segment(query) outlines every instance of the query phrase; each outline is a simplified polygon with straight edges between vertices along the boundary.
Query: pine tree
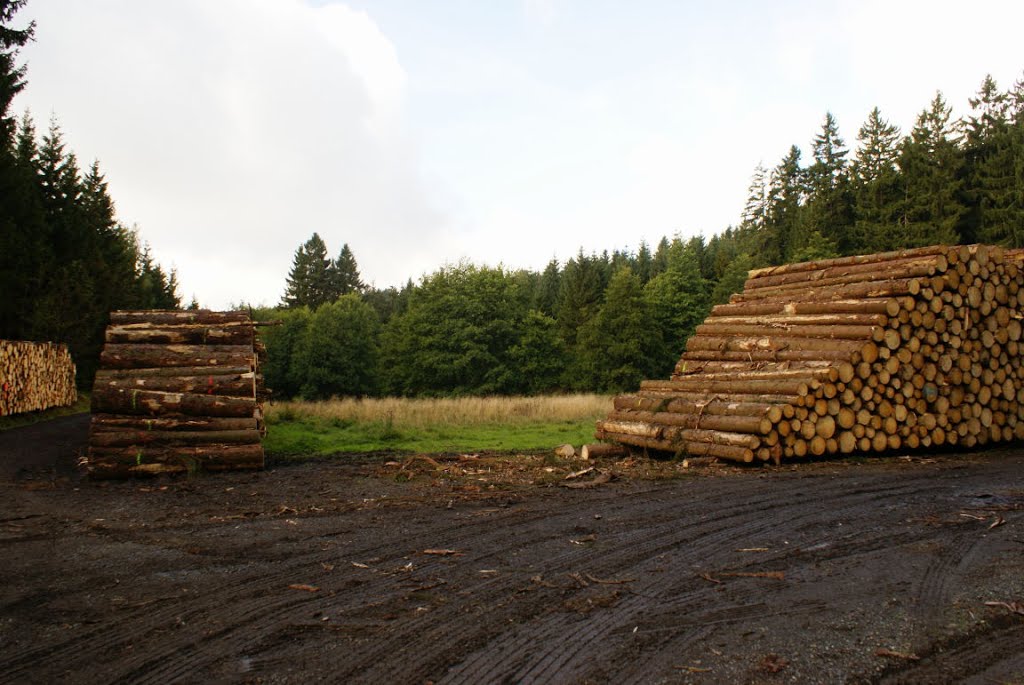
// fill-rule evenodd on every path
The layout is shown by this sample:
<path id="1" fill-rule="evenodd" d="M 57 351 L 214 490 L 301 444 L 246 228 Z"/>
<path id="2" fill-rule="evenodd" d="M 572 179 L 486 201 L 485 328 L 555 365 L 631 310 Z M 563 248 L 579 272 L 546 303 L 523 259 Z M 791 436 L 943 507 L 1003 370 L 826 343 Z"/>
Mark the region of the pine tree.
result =
<path id="1" fill-rule="evenodd" d="M 25 66 L 16 66 L 18 50 L 34 38 L 35 21 L 30 22 L 25 28 L 18 29 L 10 27 L 15 14 L 24 7 L 26 0 L 0 0 L 0 150 L 8 152 L 13 141 L 16 127 L 14 118 L 8 115 L 12 100 L 25 88 Z"/>
<path id="2" fill-rule="evenodd" d="M 856 220 L 853 235 L 852 250 L 860 253 L 881 252 L 899 247 L 895 229 L 899 214 L 899 204 L 902 194 L 897 166 L 899 155 L 901 134 L 899 128 L 882 118 L 879 108 L 874 107 L 858 134 L 859 147 L 852 168 L 852 178 Z"/>
<path id="3" fill-rule="evenodd" d="M 557 309 L 561 280 L 561 270 L 557 259 L 552 259 L 548 263 L 541 275 L 536 295 L 536 299 L 533 305 L 536 310 L 549 317 L 554 317 Z"/>
<path id="4" fill-rule="evenodd" d="M 767 223 L 772 239 L 771 243 L 777 246 L 777 253 L 768 256 L 771 263 L 781 263 L 787 261 L 792 253 L 804 243 L 802 210 L 807 191 L 806 174 L 801 165 L 801 151 L 795 144 L 771 173 L 768 190 Z"/>
<path id="5" fill-rule="evenodd" d="M 909 137 L 904 140 L 900 158 L 900 163 L 905 193 L 900 220 L 901 242 L 908 247 L 936 244 L 957 244 L 960 240 L 958 226 L 967 209 L 960 198 L 963 182 L 960 177 L 963 161 L 951 116 L 951 108 L 947 106 L 941 93 L 937 93 L 929 108 L 921 112 Z"/>
<path id="6" fill-rule="evenodd" d="M 360 293 L 366 288 L 365 284 L 361 281 L 359 272 L 355 258 L 347 243 L 342 245 L 342 248 L 338 258 L 331 264 L 332 278 L 332 291 L 328 294 L 331 300 L 336 299 L 340 296 L 352 293 Z"/>
<path id="7" fill-rule="evenodd" d="M 814 162 L 807 170 L 808 184 L 810 194 L 808 200 L 810 230 L 816 230 L 836 244 L 842 254 L 851 254 L 854 249 L 854 238 L 850 230 L 853 224 L 853 204 L 850 192 L 849 176 L 846 163 L 848 150 L 839 134 L 837 122 L 829 111 L 821 130 L 812 143 Z"/>
<path id="8" fill-rule="evenodd" d="M 301 245 L 296 251 L 291 269 L 287 278 L 287 285 L 283 300 L 283 306 L 290 308 L 305 306 L 315 309 L 330 300 L 332 285 L 331 261 L 328 257 L 327 248 L 320 236 L 314 232 L 310 239 Z"/>
<path id="9" fill-rule="evenodd" d="M 707 315 L 710 309 L 709 283 L 701 276 L 700 257 L 692 247 L 685 246 L 677 239 L 669 250 L 667 269 L 651 280 L 644 288 L 644 296 L 651 308 L 656 327 L 665 345 L 665 353 L 659 362 L 657 376 L 667 375 L 696 327 Z"/>
<path id="10" fill-rule="evenodd" d="M 969 100 L 974 113 L 965 122 L 964 150 L 965 154 L 965 194 L 970 206 L 961 229 L 966 240 L 998 243 L 1013 247 L 1024 246 L 1024 209 L 1017 200 L 1016 167 L 1023 153 L 1014 143 L 1014 131 L 1010 117 L 1012 98 L 1010 93 L 1001 92 L 991 76 L 986 76 L 976 97 Z"/>

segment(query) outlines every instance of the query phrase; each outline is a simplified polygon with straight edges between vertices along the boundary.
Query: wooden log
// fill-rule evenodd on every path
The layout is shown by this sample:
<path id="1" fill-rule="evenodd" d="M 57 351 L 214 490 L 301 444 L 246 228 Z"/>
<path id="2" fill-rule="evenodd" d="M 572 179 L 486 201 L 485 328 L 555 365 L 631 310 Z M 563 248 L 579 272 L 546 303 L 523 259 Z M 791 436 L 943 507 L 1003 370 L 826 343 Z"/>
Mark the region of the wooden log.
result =
<path id="1" fill-rule="evenodd" d="M 684 414 L 693 414 L 768 417 L 773 421 L 778 421 L 790 405 L 766 402 L 738 402 L 724 401 L 717 397 L 712 397 L 697 401 L 659 397 L 651 397 L 635 394 L 618 396 L 613 399 L 613 405 L 616 411 L 670 412 Z"/>
<path id="2" fill-rule="evenodd" d="M 737 336 L 748 337 L 777 335 L 789 338 L 814 338 L 828 340 L 840 339 L 851 340 L 866 340 L 871 339 L 875 326 L 867 325 L 791 325 L 782 323 L 764 324 L 753 323 L 745 324 L 720 322 L 715 319 L 709 319 L 707 323 L 698 326 L 695 335 L 713 337 Z"/>
<path id="3" fill-rule="evenodd" d="M 255 373 L 249 372 L 241 374 L 225 374 L 194 376 L 158 376 L 127 378 L 113 378 L 97 375 L 93 392 L 106 389 L 113 390 L 118 389 L 131 390 L 136 389 L 183 393 L 194 393 L 212 395 L 221 395 L 237 397 L 252 397 L 254 392 Z"/>
<path id="4" fill-rule="evenodd" d="M 876 277 L 881 269 L 887 277 L 900 278 L 918 276 L 929 276 L 945 272 L 949 266 L 945 254 L 932 255 L 906 257 L 886 260 L 883 266 L 876 262 L 821 267 L 817 269 L 786 273 L 764 274 L 748 279 L 745 289 L 752 289 L 790 285 L 804 285 L 808 283 L 822 283 L 833 282 L 845 278 L 865 279 Z"/>
<path id="5" fill-rule="evenodd" d="M 85 465 L 88 474 L 94 478 L 116 478 L 202 471 L 214 471 L 245 468 L 250 469 L 262 468 L 264 459 L 262 446 L 258 444 L 234 445 L 220 445 L 213 444 L 200 446 L 162 447 L 100 447 L 90 448 Z"/>
<path id="6" fill-rule="evenodd" d="M 587 460 L 599 458 L 623 458 L 628 457 L 630 453 L 628 449 L 620 445 L 601 443 L 583 445 L 581 449 L 581 456 L 583 460 Z"/>
<path id="7" fill-rule="evenodd" d="M 891 317 L 898 315 L 902 304 L 895 298 L 888 299 L 867 299 L 839 300 L 827 302 L 789 301 L 748 302 L 727 303 L 714 306 L 711 311 L 711 317 L 726 316 L 774 316 L 861 314 L 883 314 Z"/>
<path id="8" fill-rule="evenodd" d="M 89 442 L 91 447 L 169 446 L 181 446 L 219 444 L 260 444 L 261 436 L 258 430 L 253 430 L 185 431 L 130 430 L 115 432 L 100 431 L 91 433 Z"/>
<path id="9" fill-rule="evenodd" d="M 882 264 L 896 260 L 933 255 L 943 255 L 949 261 L 957 260 L 956 252 L 949 247 L 940 245 L 909 249 L 866 255 L 859 255 L 807 262 L 803 262 L 762 268 L 751 270 L 748 274 L 748 281 L 767 276 L 805 271 L 814 271 L 826 268 L 830 268 L 860 264 Z"/>
<path id="10" fill-rule="evenodd" d="M 243 345 L 127 345 L 107 344 L 101 353 L 100 361 L 102 366 L 109 369 L 127 369 L 160 367 L 243 366 L 252 368 L 254 364 L 254 354 L 251 346 Z"/>
<path id="11" fill-rule="evenodd" d="M 142 324 L 161 325 L 195 324 L 208 325 L 218 325 L 228 323 L 251 323 L 251 317 L 248 311 L 219 312 L 206 310 L 189 310 L 185 311 L 171 310 L 119 310 L 110 313 L 110 325 Z"/>
<path id="12" fill-rule="evenodd" d="M 222 324 L 218 326 L 202 325 L 185 325 L 156 327 L 149 324 L 128 324 L 117 326 L 108 326 L 105 333 L 105 341 L 109 344 L 149 344 L 252 345 L 254 338 L 254 328 L 251 322 L 235 322 Z"/>
<path id="13" fill-rule="evenodd" d="M 253 430 L 258 428 L 257 418 L 217 418 L 197 416 L 177 416 L 143 417 L 135 415 L 103 414 L 93 414 L 90 426 L 90 433 L 134 431 L 220 431 Z"/>
<path id="14" fill-rule="evenodd" d="M 809 377 L 759 380 L 715 380 L 707 381 L 697 378 L 684 378 L 679 380 L 659 381 L 641 381 L 641 390 L 694 391 L 705 393 L 726 393 L 738 395 L 747 394 L 756 396 L 770 394 L 806 396 L 817 380 Z"/>
<path id="15" fill-rule="evenodd" d="M 250 364 L 241 366 L 179 366 L 146 368 L 124 369 L 101 369 L 97 371 L 96 377 L 97 381 L 108 381 L 112 379 L 141 379 L 164 376 L 217 376 L 221 375 L 234 376 L 254 373 Z"/>
<path id="16" fill-rule="evenodd" d="M 613 411 L 607 420 L 617 424 L 606 429 L 616 432 L 648 435 L 657 439 L 663 435 L 663 428 L 667 426 L 683 427 L 691 429 L 700 428 L 731 432 L 755 434 L 766 434 L 773 428 L 773 422 L 765 416 L 735 416 L 693 413 L 624 411 Z"/>
<path id="17" fill-rule="evenodd" d="M 100 388 L 92 394 L 92 410 L 97 413 L 159 416 L 169 414 L 230 418 L 252 417 L 256 408 L 256 401 L 254 397 L 248 398 L 141 390 L 109 389 Z"/>

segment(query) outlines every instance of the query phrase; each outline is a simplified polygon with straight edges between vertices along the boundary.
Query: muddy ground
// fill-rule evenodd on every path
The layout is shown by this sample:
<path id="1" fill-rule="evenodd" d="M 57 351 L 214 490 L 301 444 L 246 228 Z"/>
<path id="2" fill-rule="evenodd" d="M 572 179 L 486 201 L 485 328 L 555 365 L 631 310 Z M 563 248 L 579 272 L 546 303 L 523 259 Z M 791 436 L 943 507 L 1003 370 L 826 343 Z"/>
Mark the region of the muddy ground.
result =
<path id="1" fill-rule="evenodd" d="M 74 464 L 84 442 L 87 417 L 72 417 L 0 434 L 0 682 L 487 683 L 491 682 L 652 683 L 915 682 L 1024 683 L 1024 448 L 1002 449 L 973 454 L 835 461 L 774 469 L 701 468 L 636 460 L 598 462 L 595 470 L 566 480 L 589 465 L 541 456 L 451 455 L 415 459 L 385 455 L 277 464 L 262 472 L 126 482 L 80 480 Z"/>

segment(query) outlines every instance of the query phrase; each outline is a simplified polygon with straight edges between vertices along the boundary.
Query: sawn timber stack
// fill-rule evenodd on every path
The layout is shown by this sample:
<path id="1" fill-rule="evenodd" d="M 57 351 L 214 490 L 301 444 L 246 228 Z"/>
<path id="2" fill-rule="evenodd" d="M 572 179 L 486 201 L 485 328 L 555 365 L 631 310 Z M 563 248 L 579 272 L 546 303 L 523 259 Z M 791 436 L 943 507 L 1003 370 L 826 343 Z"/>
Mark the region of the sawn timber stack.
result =
<path id="1" fill-rule="evenodd" d="M 657 451 L 716 457 L 739 462 L 957 445 L 966 447 L 1024 438 L 1024 365 L 1021 360 L 1024 311 L 1024 252 L 983 245 L 939 246 L 770 267 L 751 271 L 743 292 L 716 308 L 689 340 L 670 380 L 642 382 L 638 392 L 615 397 L 613 413 L 597 424 L 597 439 Z"/>
<path id="2" fill-rule="evenodd" d="M 265 459 L 261 441 L 264 430 L 261 401 L 265 393 L 260 372 L 261 347 L 252 318 L 245 312 L 177 311 L 114 311 L 111 316 L 92 394 L 92 419 L 86 468 L 92 477 L 123 477 L 132 475 L 262 468 Z"/>

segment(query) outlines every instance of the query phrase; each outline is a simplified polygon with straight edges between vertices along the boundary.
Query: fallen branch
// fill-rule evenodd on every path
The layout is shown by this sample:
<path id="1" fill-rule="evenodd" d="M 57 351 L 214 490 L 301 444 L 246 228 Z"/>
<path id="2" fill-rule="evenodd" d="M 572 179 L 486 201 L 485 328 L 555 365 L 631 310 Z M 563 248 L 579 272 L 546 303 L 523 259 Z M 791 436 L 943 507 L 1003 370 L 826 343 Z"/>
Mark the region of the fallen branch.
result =
<path id="1" fill-rule="evenodd" d="M 886 648 L 878 648 L 875 653 L 876 656 L 889 657 L 912 661 L 920 661 L 920 656 L 910 653 L 897 652 Z"/>
<path id="2" fill-rule="evenodd" d="M 583 575 L 592 582 L 596 584 L 602 584 L 613 585 L 630 583 L 636 581 L 636 578 L 614 579 L 599 579 L 588 573 L 584 573 Z"/>

